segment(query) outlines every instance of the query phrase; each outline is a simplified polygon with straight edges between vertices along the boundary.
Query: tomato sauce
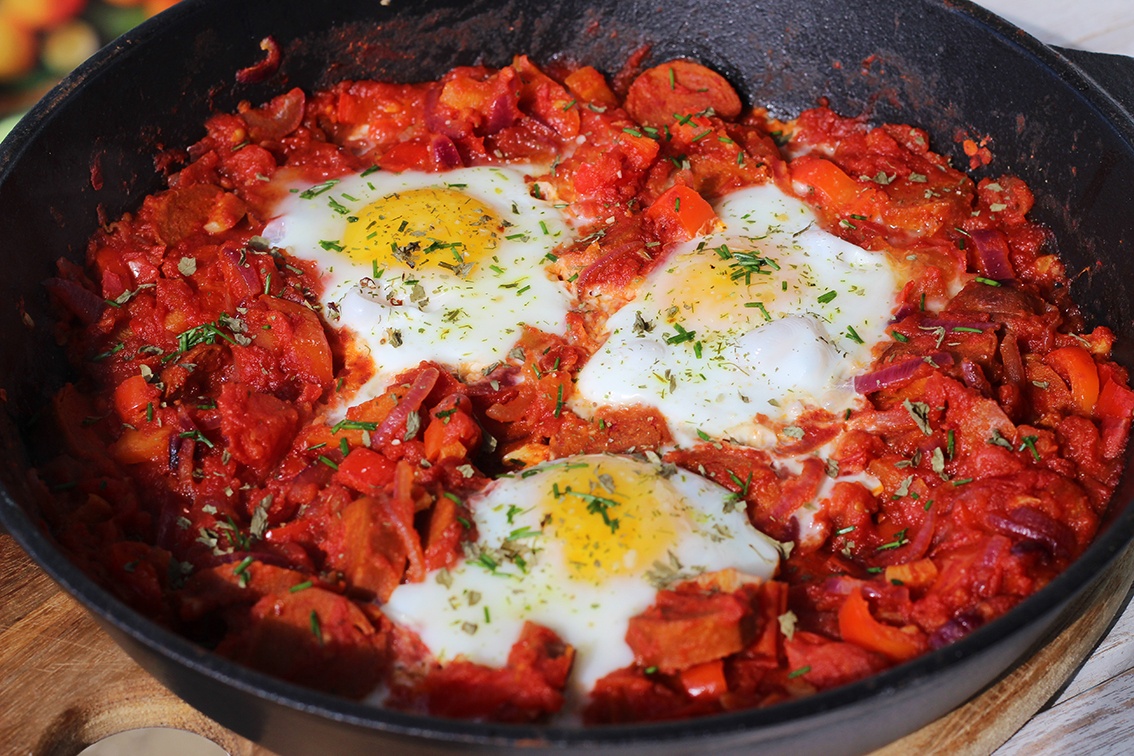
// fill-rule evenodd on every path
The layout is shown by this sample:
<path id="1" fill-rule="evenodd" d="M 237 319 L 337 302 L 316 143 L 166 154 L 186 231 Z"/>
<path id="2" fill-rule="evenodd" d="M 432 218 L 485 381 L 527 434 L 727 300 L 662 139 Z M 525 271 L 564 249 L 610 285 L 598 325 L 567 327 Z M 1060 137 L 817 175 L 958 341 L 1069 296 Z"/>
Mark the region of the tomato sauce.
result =
<path id="1" fill-rule="evenodd" d="M 723 77 L 684 60 L 645 71 L 618 92 L 592 67 L 542 69 L 520 56 L 503 69 L 457 68 L 432 84 L 343 82 L 313 95 L 295 90 L 208 120 L 204 137 L 185 152 L 165 155 L 169 186 L 93 236 L 83 269 L 62 260 L 50 288 L 63 316 L 59 332 L 80 376 L 53 400 L 54 454 L 37 467 L 44 516 L 58 541 L 79 565 L 134 608 L 227 657 L 293 681 L 358 699 L 385 685 L 388 706 L 458 717 L 541 722 L 560 710 L 575 650 L 546 628 L 529 623 L 502 669 L 457 660 L 440 665 L 414 634 L 393 624 L 379 608 L 396 588 L 466 559 L 470 497 L 501 472 L 581 452 L 650 453 L 714 480 L 742 499 L 753 525 L 786 545 L 778 577 L 759 584 L 720 572 L 669 584 L 626 633 L 636 663 L 599 680 L 582 716 L 593 723 L 670 719 L 771 704 L 854 681 L 955 641 L 1042 588 L 1090 545 L 1118 478 L 1134 405 L 1125 370 L 1110 360 L 1113 333 L 1086 326 L 1067 295 L 1067 277 L 1048 232 L 1026 218 L 1034 197 L 1022 182 L 1010 176 L 976 182 L 930 150 L 925 132 L 906 125 L 873 125 L 817 107 L 786 123 L 746 110 Z M 770 181 L 808 201 L 829 231 L 866 249 L 901 256 L 913 269 L 871 370 L 855 381 L 864 402 L 843 417 L 815 411 L 796 421 L 799 433 L 772 450 L 713 440 L 678 449 L 661 414 L 646 408 L 605 409 L 587 420 L 563 408 L 577 373 L 602 340 L 605 320 L 675 243 L 697 236 L 713 218 L 711 202 L 739 188 Z M 313 183 L 376 166 L 387 171 L 533 162 L 552 167 L 529 181 L 533 193 L 551 192 L 585 221 L 550 268 L 577 298 L 563 337 L 526 329 L 511 357 L 481 379 L 460 381 L 445 365 L 422 363 L 384 393 L 329 421 L 327 407 L 350 395 L 374 372 L 365 355 L 319 311 L 320 272 L 260 237 L 273 205 L 270 178 L 285 169 Z M 803 460 L 797 469 L 779 463 L 785 453 Z M 857 473 L 879 482 L 876 488 L 846 477 Z"/>

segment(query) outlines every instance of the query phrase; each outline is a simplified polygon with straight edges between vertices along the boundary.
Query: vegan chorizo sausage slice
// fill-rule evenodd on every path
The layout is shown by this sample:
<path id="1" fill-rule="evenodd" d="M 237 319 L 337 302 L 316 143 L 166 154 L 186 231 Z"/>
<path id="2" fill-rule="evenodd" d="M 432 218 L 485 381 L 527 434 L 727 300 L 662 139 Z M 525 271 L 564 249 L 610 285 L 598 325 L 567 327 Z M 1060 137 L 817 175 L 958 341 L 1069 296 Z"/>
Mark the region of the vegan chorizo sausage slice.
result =
<path id="1" fill-rule="evenodd" d="M 685 115 L 702 113 L 710 108 L 718 116 L 727 120 L 735 118 L 740 114 L 742 107 L 739 95 L 723 76 L 699 64 L 679 59 L 664 63 L 644 71 L 631 83 L 625 102 L 626 109 L 635 120 L 644 125 L 661 126 Z"/>

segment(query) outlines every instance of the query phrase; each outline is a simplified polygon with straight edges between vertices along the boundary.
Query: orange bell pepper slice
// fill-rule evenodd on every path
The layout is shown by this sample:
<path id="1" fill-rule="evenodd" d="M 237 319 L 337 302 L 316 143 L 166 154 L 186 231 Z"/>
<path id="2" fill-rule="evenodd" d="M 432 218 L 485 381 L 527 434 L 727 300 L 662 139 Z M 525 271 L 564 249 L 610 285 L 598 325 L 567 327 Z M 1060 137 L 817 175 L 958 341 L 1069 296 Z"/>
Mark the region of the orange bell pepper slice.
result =
<path id="1" fill-rule="evenodd" d="M 480 444 L 481 432 L 472 416 L 471 401 L 466 397 L 455 393 L 446 398 L 432 411 L 430 420 L 423 437 L 426 458 L 433 463 L 446 458 L 464 458 Z"/>
<path id="2" fill-rule="evenodd" d="M 110 450 L 115 459 L 124 464 L 137 464 L 148 462 L 168 464 L 170 439 L 173 429 L 169 426 L 163 427 L 151 427 L 138 430 L 126 429 L 118 440 L 110 446 Z"/>
<path id="3" fill-rule="evenodd" d="M 123 380 L 114 390 L 113 400 L 116 411 L 123 422 L 138 426 L 149 420 L 153 413 L 153 409 L 159 405 L 161 398 L 161 391 L 156 387 L 148 383 L 140 373 Z"/>
<path id="4" fill-rule="evenodd" d="M 793 161 L 790 165 L 792 179 L 809 186 L 815 191 L 822 206 L 832 211 L 849 210 L 865 189 L 834 163 L 826 159 L 805 154 Z"/>
<path id="5" fill-rule="evenodd" d="M 675 185 L 661 195 L 646 211 L 647 216 L 674 241 L 685 241 L 708 231 L 717 217 L 711 205 L 698 193 L 690 187 L 682 185 Z"/>
<path id="6" fill-rule="evenodd" d="M 861 595 L 861 588 L 855 587 L 847 597 L 838 613 L 838 625 L 843 640 L 879 653 L 896 662 L 906 661 L 918 655 L 923 651 L 925 643 L 924 638 L 920 633 L 908 633 L 901 629 L 878 621 L 871 615 L 868 601 Z"/>
<path id="7" fill-rule="evenodd" d="M 925 558 L 904 564 L 887 566 L 884 573 L 885 579 L 892 584 L 900 584 L 912 588 L 919 588 L 928 586 L 936 580 L 938 573 L 938 569 L 931 559 Z"/>
<path id="8" fill-rule="evenodd" d="M 1074 404 L 1081 415 L 1091 415 L 1099 396 L 1100 383 L 1097 366 L 1091 354 L 1085 348 L 1078 346 L 1067 346 L 1052 351 L 1043 358 L 1044 362 L 1058 373 L 1069 384 Z"/>

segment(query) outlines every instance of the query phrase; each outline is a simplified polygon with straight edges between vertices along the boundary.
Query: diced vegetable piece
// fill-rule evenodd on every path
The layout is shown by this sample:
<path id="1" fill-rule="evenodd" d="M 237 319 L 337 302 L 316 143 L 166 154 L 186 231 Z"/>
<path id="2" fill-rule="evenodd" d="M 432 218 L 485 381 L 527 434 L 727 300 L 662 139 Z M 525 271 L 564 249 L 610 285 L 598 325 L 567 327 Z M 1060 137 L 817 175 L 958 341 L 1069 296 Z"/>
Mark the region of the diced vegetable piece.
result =
<path id="1" fill-rule="evenodd" d="M 936 579 L 938 571 L 932 560 L 927 558 L 923 558 L 910 563 L 886 566 L 884 573 L 886 580 L 892 583 L 913 588 L 919 588 L 929 586 Z"/>
<path id="2" fill-rule="evenodd" d="M 645 213 L 651 219 L 662 234 L 667 236 L 673 241 L 683 241 L 708 231 L 717 218 L 716 214 L 711 205 L 692 188 L 681 185 L 675 185 L 660 196 Z"/>
<path id="3" fill-rule="evenodd" d="M 845 640 L 881 654 L 896 662 L 908 660 L 921 653 L 926 647 L 924 638 L 921 634 L 908 633 L 896 627 L 877 621 L 871 614 L 869 604 L 862 595 L 860 588 L 856 587 L 849 593 L 838 614 L 838 624 L 840 633 Z"/>
<path id="4" fill-rule="evenodd" d="M 243 386 L 225 383 L 217 402 L 221 415 L 221 430 L 226 439 L 228 448 L 233 457 L 242 463 L 258 468 L 264 468 L 276 462 L 286 451 L 297 428 L 299 419 L 297 410 L 289 404 L 269 394 L 260 393 Z"/>
<path id="5" fill-rule="evenodd" d="M 446 398 L 431 411 L 429 422 L 424 435 L 425 454 L 429 461 L 435 463 L 444 458 L 465 458 L 480 444 L 481 432 L 471 414 L 471 403 L 467 397 L 455 393 Z"/>
<path id="6" fill-rule="evenodd" d="M 401 581 L 405 571 L 407 552 L 401 537 L 394 529 L 387 524 L 388 516 L 375 498 L 363 497 L 350 503 L 342 512 L 342 525 L 345 536 L 342 549 L 344 561 L 342 568 L 353 591 L 365 596 L 373 596 L 382 601 L 386 601 Z"/>
<path id="7" fill-rule="evenodd" d="M 165 427 L 150 427 L 143 429 L 126 429 L 121 436 L 111 447 L 111 452 L 115 459 L 125 464 L 139 464 L 147 461 L 158 464 L 169 463 L 171 427 Z"/>
<path id="8" fill-rule="evenodd" d="M 458 659 L 431 673 L 422 685 L 428 711 L 443 716 L 465 718 L 488 718 L 498 721 L 529 722 L 559 710 L 563 702 L 562 690 L 574 659 L 574 649 L 560 640 L 556 634 L 546 628 L 527 622 L 509 655 L 507 665 L 501 668 L 493 668 Z"/>
<path id="9" fill-rule="evenodd" d="M 356 605 L 345 597 L 317 587 L 304 590 L 266 596 L 254 605 L 248 615 L 248 622 L 238 625 L 220 644 L 218 651 L 247 664 L 289 680 L 347 696 L 360 697 L 371 691 L 384 674 L 389 658 L 386 634 L 375 627 Z"/>
<path id="10" fill-rule="evenodd" d="M 610 89 L 603 75 L 593 67 L 585 66 L 572 72 L 565 77 L 564 83 L 577 97 L 594 105 L 605 108 L 618 106 L 618 98 Z"/>
<path id="11" fill-rule="evenodd" d="M 805 155 L 790 163 L 792 180 L 809 186 L 814 190 L 821 205 L 830 210 L 836 210 L 850 207 L 864 190 L 862 186 L 831 161 L 822 158 Z"/>
<path id="12" fill-rule="evenodd" d="M 1076 408 L 1081 414 L 1091 415 L 1099 395 L 1099 380 L 1098 371 L 1093 357 L 1085 348 L 1078 346 L 1067 346 L 1048 353 L 1043 361 L 1053 368 L 1068 382 Z"/>
<path id="13" fill-rule="evenodd" d="M 114 393 L 114 405 L 120 419 L 125 423 L 137 426 L 147 421 L 147 407 L 150 407 L 150 415 L 161 398 L 161 392 L 154 386 L 148 383 L 141 374 L 129 377 L 116 387 Z"/>
<path id="14" fill-rule="evenodd" d="M 832 641 L 828 638 L 811 633 L 800 631 L 794 634 L 793 638 L 784 642 L 784 649 L 787 659 L 790 678 L 802 681 L 822 690 L 863 678 L 887 666 L 885 657 L 853 643 Z"/>
<path id="15" fill-rule="evenodd" d="M 724 672 L 724 666 L 721 659 L 700 664 L 683 670 L 680 674 L 680 680 L 688 695 L 694 698 L 713 698 L 721 696 L 728 691 L 728 687 Z"/>
<path id="16" fill-rule="evenodd" d="M 748 606 L 733 594 L 705 594 L 683 593 L 668 590 L 659 592 L 655 605 L 630 620 L 626 638 L 639 664 L 645 667 L 655 667 L 670 675 L 692 666 L 719 659 L 743 649 L 749 640 L 742 621 L 750 612 Z"/>
<path id="17" fill-rule="evenodd" d="M 371 495 L 392 483 L 395 464 L 385 456 L 366 448 L 353 448 L 344 460 L 339 465 L 335 475 L 338 481 L 358 492 Z"/>

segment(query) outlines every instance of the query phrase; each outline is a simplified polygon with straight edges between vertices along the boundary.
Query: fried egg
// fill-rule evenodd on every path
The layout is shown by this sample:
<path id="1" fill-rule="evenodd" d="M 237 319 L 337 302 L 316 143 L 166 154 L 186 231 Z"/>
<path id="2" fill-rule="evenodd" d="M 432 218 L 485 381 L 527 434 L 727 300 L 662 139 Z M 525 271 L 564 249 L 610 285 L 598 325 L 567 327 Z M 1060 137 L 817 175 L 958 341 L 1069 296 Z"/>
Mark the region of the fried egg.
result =
<path id="1" fill-rule="evenodd" d="M 545 272 L 544 266 L 555 259 L 550 251 L 570 239 L 571 228 L 555 206 L 530 194 L 520 166 L 470 167 L 443 173 L 369 171 L 313 185 L 291 186 L 263 232 L 268 242 L 318 266 L 326 287 L 320 299 L 328 322 L 351 330 L 373 357 L 377 374 L 361 389 L 358 400 L 381 393 L 398 373 L 431 359 L 466 377 L 506 357 L 525 324 L 562 336 L 570 298 L 564 286 Z"/>
<path id="2" fill-rule="evenodd" d="M 864 250 L 819 228 L 816 216 L 807 205 L 770 184 L 746 188 L 727 195 L 716 207 L 721 229 L 680 245 L 649 275 L 633 299 L 607 320 L 607 339 L 580 372 L 570 408 L 588 418 L 601 406 L 647 405 L 661 411 L 679 443 L 688 444 L 705 437 L 730 438 L 753 447 L 774 446 L 776 434 L 758 420 L 758 415 L 787 423 L 808 406 L 839 413 L 860 401 L 848 381 L 871 363 L 872 346 L 883 338 L 898 291 L 898 274 L 886 254 Z"/>
<path id="3" fill-rule="evenodd" d="M 545 463 L 499 479 L 469 503 L 479 539 L 466 550 L 467 561 L 455 568 L 432 573 L 424 582 L 399 585 L 382 609 L 392 620 L 415 631 L 441 662 L 461 657 L 488 666 L 503 666 L 527 619 L 551 629 L 577 650 L 568 692 L 578 700 L 604 675 L 634 663 L 633 654 L 624 640 L 630 619 L 652 605 L 659 587 L 704 573 L 729 568 L 764 580 L 772 578 L 780 558 L 776 542 L 756 530 L 747 519 L 744 502 L 719 485 L 690 472 L 637 459 L 608 455 L 583 455 Z"/>

